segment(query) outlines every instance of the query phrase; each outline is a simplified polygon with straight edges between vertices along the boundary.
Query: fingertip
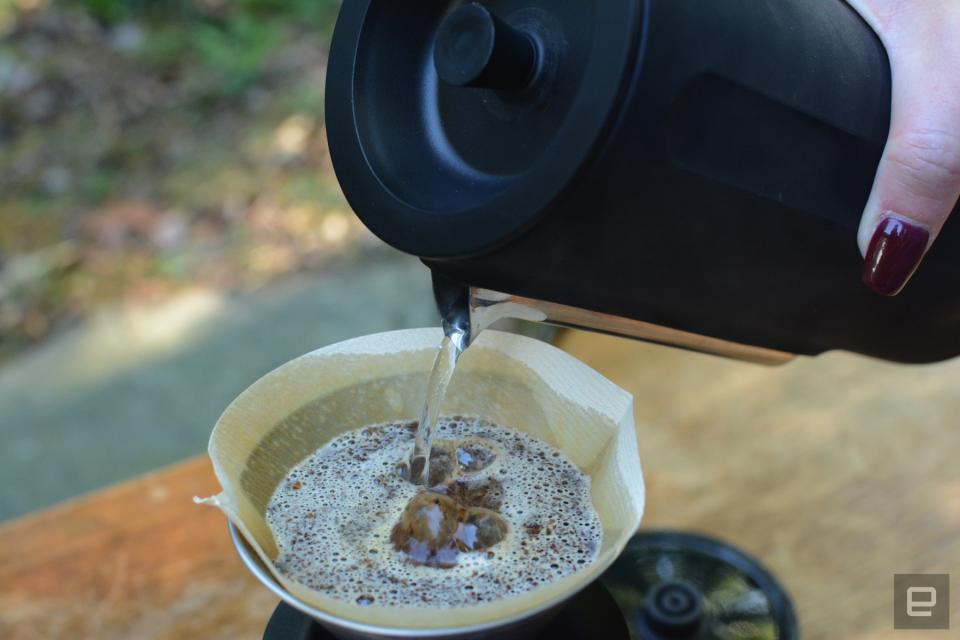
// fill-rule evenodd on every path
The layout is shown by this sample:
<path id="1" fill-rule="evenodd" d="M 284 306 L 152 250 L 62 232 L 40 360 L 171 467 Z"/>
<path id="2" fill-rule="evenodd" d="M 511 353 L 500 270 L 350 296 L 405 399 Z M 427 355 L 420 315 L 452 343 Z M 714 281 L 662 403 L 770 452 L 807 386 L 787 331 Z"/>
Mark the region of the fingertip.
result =
<path id="1" fill-rule="evenodd" d="M 882 215 L 870 236 L 866 250 L 862 278 L 864 284 L 881 295 L 894 296 L 901 292 L 920 264 L 930 244 L 931 236 L 929 229 L 899 214 L 889 212 Z"/>

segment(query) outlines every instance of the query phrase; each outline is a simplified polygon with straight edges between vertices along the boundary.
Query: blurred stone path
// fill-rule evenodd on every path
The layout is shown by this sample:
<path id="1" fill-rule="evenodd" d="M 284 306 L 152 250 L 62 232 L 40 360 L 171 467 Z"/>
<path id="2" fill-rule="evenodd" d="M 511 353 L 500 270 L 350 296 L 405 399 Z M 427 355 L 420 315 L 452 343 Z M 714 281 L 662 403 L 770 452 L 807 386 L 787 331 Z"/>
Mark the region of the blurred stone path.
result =
<path id="1" fill-rule="evenodd" d="M 204 451 L 211 428 L 226 405 L 254 380 L 287 360 L 324 345 L 355 336 L 386 330 L 438 324 L 431 297 L 428 271 L 417 260 L 398 256 L 377 264 L 314 276 L 306 275 L 247 294 L 232 296 L 203 291 L 182 295 L 156 308 L 107 312 L 4 365 L 0 372 L 0 521 L 103 486 Z"/>

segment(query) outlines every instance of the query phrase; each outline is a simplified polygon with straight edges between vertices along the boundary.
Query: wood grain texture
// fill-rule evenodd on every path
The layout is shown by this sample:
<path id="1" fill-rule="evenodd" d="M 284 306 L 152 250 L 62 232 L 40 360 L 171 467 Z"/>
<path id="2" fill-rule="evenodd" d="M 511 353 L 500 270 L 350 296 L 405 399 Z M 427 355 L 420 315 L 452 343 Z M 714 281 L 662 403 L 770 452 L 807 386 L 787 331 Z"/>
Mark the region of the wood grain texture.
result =
<path id="1" fill-rule="evenodd" d="M 695 530 L 727 539 L 765 561 L 794 596 L 806 640 L 937 640 L 960 637 L 960 399 L 960 360 L 927 367 L 895 366 L 840 353 L 800 360 L 780 368 L 765 368 L 606 337 L 569 332 L 559 345 L 635 394 L 639 439 L 648 488 L 645 527 Z M 6 640 L 46 638 L 143 639 L 258 638 L 277 600 L 247 575 L 230 545 L 221 513 L 193 505 L 191 498 L 218 490 L 206 459 L 197 459 L 0 527 L 0 638 Z M 950 573 L 954 575 L 953 632 L 895 632 L 892 628 L 892 574 L 913 572 Z"/>
<path id="2" fill-rule="evenodd" d="M 960 360 L 924 367 L 898 366 L 839 352 L 774 368 L 746 364 L 602 336 L 569 332 L 559 345 L 635 395 L 638 437 L 647 485 L 647 510 L 642 527 L 695 530 L 729 540 L 759 558 L 774 571 L 794 597 L 805 640 L 890 640 L 959 638 L 960 630 Z M 893 631 L 893 573 L 951 573 L 953 577 L 952 631 Z"/>
<path id="3" fill-rule="evenodd" d="M 194 495 L 209 495 L 219 490 L 206 457 L 184 463 L 27 517 L 0 528 L 0 636 L 3 640 L 70 639 L 161 639 L 166 640 L 259 638 L 277 600 L 245 572 L 229 541 L 224 516 L 213 508 L 197 506 L 191 501 Z"/>

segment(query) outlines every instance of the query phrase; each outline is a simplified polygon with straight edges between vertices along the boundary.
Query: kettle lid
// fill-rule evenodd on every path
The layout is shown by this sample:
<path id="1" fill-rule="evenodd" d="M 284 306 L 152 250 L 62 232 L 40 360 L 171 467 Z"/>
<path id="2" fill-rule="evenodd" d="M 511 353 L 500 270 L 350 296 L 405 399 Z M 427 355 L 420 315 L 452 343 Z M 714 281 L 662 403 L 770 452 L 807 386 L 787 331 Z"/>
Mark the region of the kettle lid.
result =
<path id="1" fill-rule="evenodd" d="M 493 0 L 469 4 L 448 0 L 344 0 L 333 38 L 327 77 L 326 112 L 330 150 L 338 179 L 351 206 L 374 233 L 398 249 L 424 257 L 442 258 L 483 252 L 505 242 L 536 220 L 575 177 L 599 141 L 616 105 L 638 45 L 642 2 L 638 0 Z"/>

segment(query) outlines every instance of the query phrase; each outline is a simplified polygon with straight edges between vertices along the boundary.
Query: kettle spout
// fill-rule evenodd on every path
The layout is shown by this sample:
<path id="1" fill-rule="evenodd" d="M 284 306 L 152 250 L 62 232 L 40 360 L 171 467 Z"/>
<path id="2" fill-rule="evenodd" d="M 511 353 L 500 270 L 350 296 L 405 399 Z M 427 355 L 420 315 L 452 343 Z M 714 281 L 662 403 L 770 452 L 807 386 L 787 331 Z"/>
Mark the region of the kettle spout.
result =
<path id="1" fill-rule="evenodd" d="M 791 353 L 757 346 L 738 343 L 671 328 L 631 318 L 613 315 L 547 301 L 540 300 L 464 285 L 434 270 L 433 275 L 434 294 L 445 335 L 465 350 L 483 329 L 503 318 L 512 318 L 604 333 L 767 365 L 785 364 L 796 356 Z"/>
<path id="2" fill-rule="evenodd" d="M 465 285 L 437 271 L 432 271 L 433 292 L 444 333 L 462 351 L 468 347 L 481 331 L 501 319 L 515 319 L 556 324 L 562 324 L 551 317 L 540 308 L 541 302 L 534 300 Z"/>
<path id="3" fill-rule="evenodd" d="M 470 288 L 436 271 L 432 271 L 432 280 L 434 297 L 441 320 L 444 335 L 452 341 L 459 352 L 465 350 L 473 340 L 474 331 L 470 307 Z"/>

